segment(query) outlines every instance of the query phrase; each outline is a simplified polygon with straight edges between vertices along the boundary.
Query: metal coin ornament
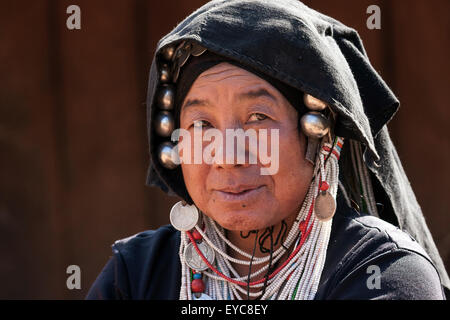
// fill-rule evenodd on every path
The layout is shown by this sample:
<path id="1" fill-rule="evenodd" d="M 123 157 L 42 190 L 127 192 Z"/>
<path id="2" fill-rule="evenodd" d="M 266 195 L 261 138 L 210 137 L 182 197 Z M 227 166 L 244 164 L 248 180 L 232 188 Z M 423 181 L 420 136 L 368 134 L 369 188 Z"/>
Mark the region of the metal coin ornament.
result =
<path id="1" fill-rule="evenodd" d="M 191 268 L 198 272 L 204 271 L 209 268 L 208 266 L 196 251 L 194 246 L 192 242 L 186 246 L 184 253 L 184 257 L 187 265 Z M 204 241 L 197 244 L 199 249 L 210 264 L 213 264 L 215 259 L 215 253 L 213 249 Z"/>
<path id="2" fill-rule="evenodd" d="M 177 46 L 174 51 L 174 54 L 172 60 L 176 60 L 179 53 L 178 53 L 184 46 L 185 48 L 186 41 L 184 40 L 180 42 Z"/>
<path id="3" fill-rule="evenodd" d="M 179 76 L 180 70 L 180 66 L 179 68 L 178 62 L 174 62 L 172 69 L 172 78 L 173 82 L 177 82 Z"/>
<path id="4" fill-rule="evenodd" d="M 205 52 L 206 50 L 207 49 L 203 47 L 198 44 L 194 44 L 192 45 L 191 54 L 193 56 L 199 56 Z"/>
<path id="5" fill-rule="evenodd" d="M 188 59 L 190 55 L 188 48 L 182 48 L 178 51 L 177 52 L 176 59 L 178 59 L 178 64 L 180 68 L 185 64 Z"/>
<path id="6" fill-rule="evenodd" d="M 319 221 L 325 222 L 329 220 L 334 216 L 336 209 L 336 202 L 334 198 L 328 190 L 330 188 L 326 182 L 323 182 L 318 195 L 315 200 L 314 208 L 314 212 L 316 217 Z"/>
<path id="7" fill-rule="evenodd" d="M 199 214 L 198 210 L 195 205 L 183 205 L 183 201 L 178 201 L 172 208 L 170 212 L 170 222 L 174 228 L 180 231 L 188 231 L 192 229 L 197 225 L 199 218 Z"/>

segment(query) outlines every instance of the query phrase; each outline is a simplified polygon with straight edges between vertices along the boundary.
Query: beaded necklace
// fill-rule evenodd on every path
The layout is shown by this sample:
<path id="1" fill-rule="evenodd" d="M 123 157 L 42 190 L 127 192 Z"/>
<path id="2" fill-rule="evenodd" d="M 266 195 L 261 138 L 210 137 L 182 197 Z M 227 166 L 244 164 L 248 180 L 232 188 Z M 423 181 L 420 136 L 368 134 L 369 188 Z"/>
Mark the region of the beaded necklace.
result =
<path id="1" fill-rule="evenodd" d="M 181 242 L 179 252 L 182 272 L 180 293 L 179 300 L 213 299 L 215 300 L 236 299 L 242 300 L 242 296 L 264 300 L 310 300 L 314 299 L 319 283 L 325 260 L 331 229 L 333 211 L 330 216 L 325 218 L 319 213 L 324 202 L 328 206 L 329 196 L 335 201 L 337 192 L 339 171 L 338 162 L 343 142 L 343 138 L 335 137 L 333 144 L 326 142 L 322 144 L 316 161 L 314 177 L 303 202 L 300 210 L 284 242 L 272 255 L 256 258 L 234 245 L 226 238 L 225 230 L 213 220 L 201 213 L 200 221 L 193 229 L 181 232 Z M 196 253 L 207 266 L 206 270 L 200 271 L 190 268 L 185 257 L 185 250 L 191 243 Z M 284 262 L 270 274 L 257 281 L 247 282 L 269 269 L 268 261 L 275 263 L 283 257 L 287 248 L 293 247 L 292 251 Z M 240 276 L 233 267 L 231 263 L 246 265 L 266 264 L 261 268 L 249 275 Z M 204 241 L 214 252 L 215 261 L 209 261 L 199 246 Z M 236 259 L 227 254 L 227 247 L 237 252 L 249 260 Z M 246 288 L 258 289 L 252 292 L 247 292 Z"/>

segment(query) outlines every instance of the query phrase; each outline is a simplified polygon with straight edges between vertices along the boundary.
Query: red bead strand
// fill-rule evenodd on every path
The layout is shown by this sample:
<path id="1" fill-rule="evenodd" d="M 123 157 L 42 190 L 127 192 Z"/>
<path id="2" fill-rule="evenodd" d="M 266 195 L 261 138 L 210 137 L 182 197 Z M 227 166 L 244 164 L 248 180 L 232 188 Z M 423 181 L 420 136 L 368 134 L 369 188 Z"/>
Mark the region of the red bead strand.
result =
<path id="1" fill-rule="evenodd" d="M 228 277 L 216 269 L 205 257 L 198 247 L 193 236 L 190 231 L 186 232 L 196 251 L 201 258 L 210 269 L 218 275 L 229 282 L 242 286 L 254 286 L 262 283 L 266 281 L 266 278 L 263 278 L 257 281 L 252 282 L 248 285 L 246 282 L 238 281 Z M 312 224 L 305 233 L 301 235 L 301 239 L 299 244 L 284 263 L 277 268 L 273 273 L 268 276 L 268 279 L 271 279 L 287 265 L 299 251 L 302 246 L 306 240 L 312 230 L 313 224 Z M 314 205 L 314 201 L 313 201 L 310 208 L 306 222 L 305 226 L 308 224 L 313 210 Z"/>

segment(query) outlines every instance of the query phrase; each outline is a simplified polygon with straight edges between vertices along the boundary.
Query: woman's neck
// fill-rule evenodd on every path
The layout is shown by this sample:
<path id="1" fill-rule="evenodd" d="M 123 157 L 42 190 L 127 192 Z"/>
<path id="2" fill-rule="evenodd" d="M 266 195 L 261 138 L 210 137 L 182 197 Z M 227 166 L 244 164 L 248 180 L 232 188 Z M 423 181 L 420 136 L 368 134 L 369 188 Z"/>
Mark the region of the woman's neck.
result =
<path id="1" fill-rule="evenodd" d="M 259 230 L 249 232 L 247 231 L 242 231 L 226 230 L 226 236 L 233 244 L 243 251 L 257 258 L 268 256 L 271 249 L 272 253 L 278 250 L 285 240 L 298 214 L 296 213 L 270 227 Z M 237 271 L 240 276 L 247 276 L 249 272 L 249 266 L 240 264 L 232 263 L 233 268 Z M 228 253 L 232 258 L 249 261 L 249 259 L 238 252 L 231 249 Z M 269 262 L 264 264 L 252 265 L 251 273 L 252 273 L 267 265 Z M 250 281 L 255 281 L 265 277 L 265 272 L 264 272 Z M 278 263 L 282 263 L 287 257 L 285 254 Z"/>

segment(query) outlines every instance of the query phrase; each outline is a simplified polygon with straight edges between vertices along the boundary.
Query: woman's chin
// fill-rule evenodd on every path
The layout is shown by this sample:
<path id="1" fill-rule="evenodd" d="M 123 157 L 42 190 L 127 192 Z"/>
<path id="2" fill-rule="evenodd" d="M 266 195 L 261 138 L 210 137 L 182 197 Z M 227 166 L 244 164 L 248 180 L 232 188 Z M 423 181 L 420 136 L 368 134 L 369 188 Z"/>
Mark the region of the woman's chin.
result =
<path id="1" fill-rule="evenodd" d="M 221 209 L 217 208 L 212 215 L 208 215 L 219 224 L 219 225 L 228 230 L 235 231 L 247 231 L 263 229 L 276 223 L 273 219 L 273 215 L 267 212 L 267 208 L 253 208 L 249 207 L 245 208 L 239 207 L 241 208 L 227 209 Z"/>

